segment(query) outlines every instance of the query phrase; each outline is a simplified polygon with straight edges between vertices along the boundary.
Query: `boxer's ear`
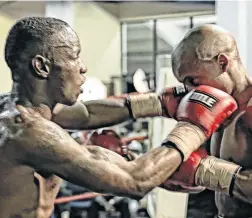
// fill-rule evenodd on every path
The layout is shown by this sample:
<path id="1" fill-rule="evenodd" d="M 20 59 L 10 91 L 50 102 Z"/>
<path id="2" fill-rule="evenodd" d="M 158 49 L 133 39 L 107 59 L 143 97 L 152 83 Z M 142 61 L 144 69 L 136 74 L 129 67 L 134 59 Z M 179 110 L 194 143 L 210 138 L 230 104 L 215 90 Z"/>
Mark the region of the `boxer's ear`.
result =
<path id="1" fill-rule="evenodd" d="M 43 78 L 47 78 L 50 72 L 50 61 L 46 58 L 40 55 L 35 55 L 33 59 L 32 60 L 32 66 L 36 75 Z"/>
<path id="2" fill-rule="evenodd" d="M 223 72 L 227 72 L 229 61 L 229 59 L 226 54 L 222 53 L 218 55 L 217 60 L 219 67 L 222 73 Z"/>

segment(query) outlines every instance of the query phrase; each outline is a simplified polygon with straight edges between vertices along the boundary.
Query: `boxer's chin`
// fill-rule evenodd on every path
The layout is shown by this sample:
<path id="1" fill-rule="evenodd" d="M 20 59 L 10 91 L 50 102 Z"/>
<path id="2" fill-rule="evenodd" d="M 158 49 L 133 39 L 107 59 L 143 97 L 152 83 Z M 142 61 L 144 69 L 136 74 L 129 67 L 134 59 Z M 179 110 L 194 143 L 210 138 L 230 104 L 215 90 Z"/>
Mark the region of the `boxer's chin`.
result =
<path id="1" fill-rule="evenodd" d="M 233 82 L 231 81 L 229 76 L 228 76 L 227 72 L 225 72 L 223 73 L 215 79 L 215 83 L 213 87 L 214 87 L 223 91 L 231 95 L 232 95 Z"/>

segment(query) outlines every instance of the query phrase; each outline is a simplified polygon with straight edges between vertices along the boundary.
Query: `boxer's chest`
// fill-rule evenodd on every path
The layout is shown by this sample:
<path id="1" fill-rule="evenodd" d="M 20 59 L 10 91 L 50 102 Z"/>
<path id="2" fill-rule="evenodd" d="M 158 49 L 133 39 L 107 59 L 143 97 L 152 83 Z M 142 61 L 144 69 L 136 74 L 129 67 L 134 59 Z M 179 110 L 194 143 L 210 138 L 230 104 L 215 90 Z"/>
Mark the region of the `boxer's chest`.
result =
<path id="1" fill-rule="evenodd" d="M 251 167 L 252 165 L 252 131 L 248 128 L 243 119 L 241 119 L 243 113 L 241 113 L 236 116 L 228 127 L 226 127 L 222 134 L 221 140 L 219 140 L 220 146 L 220 157 L 227 160 L 240 164 L 245 167 Z"/>

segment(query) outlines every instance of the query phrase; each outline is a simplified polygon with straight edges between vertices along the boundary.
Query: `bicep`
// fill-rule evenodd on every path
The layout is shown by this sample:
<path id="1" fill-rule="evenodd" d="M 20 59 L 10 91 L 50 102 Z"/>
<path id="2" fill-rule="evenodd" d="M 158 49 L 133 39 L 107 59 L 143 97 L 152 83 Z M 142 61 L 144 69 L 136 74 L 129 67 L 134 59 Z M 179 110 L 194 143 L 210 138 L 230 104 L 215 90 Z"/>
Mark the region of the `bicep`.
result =
<path id="1" fill-rule="evenodd" d="M 83 102 L 77 102 L 74 106 L 56 105 L 54 110 L 53 121 L 63 127 L 69 129 L 92 129 L 110 126 L 127 121 L 130 117 L 128 109 L 124 104 L 124 102 L 120 99 L 115 100 L 109 99 L 105 99 L 103 100 L 99 100 Z"/>
<path id="2" fill-rule="evenodd" d="M 36 170 L 40 170 L 54 174 L 55 174 L 70 182 L 87 188 L 93 191 L 120 194 L 130 194 L 131 190 L 133 195 L 135 192 L 135 184 L 130 172 L 131 168 L 131 164 L 115 153 L 108 155 L 102 150 L 91 152 L 87 149 L 78 145 L 67 133 L 59 127 L 59 128 L 48 126 L 47 129 L 41 129 L 34 132 L 27 132 L 23 139 L 23 150 L 21 151 L 23 154 L 23 163 L 32 167 Z M 110 160 L 106 159 L 107 156 Z"/>
<path id="3" fill-rule="evenodd" d="M 57 104 L 53 110 L 53 121 L 58 124 L 64 128 L 75 129 L 82 129 L 83 126 L 88 123 L 89 119 L 89 114 L 88 110 L 85 106 L 85 105 L 79 102 L 77 102 L 72 106 L 68 106 L 60 104 Z"/>

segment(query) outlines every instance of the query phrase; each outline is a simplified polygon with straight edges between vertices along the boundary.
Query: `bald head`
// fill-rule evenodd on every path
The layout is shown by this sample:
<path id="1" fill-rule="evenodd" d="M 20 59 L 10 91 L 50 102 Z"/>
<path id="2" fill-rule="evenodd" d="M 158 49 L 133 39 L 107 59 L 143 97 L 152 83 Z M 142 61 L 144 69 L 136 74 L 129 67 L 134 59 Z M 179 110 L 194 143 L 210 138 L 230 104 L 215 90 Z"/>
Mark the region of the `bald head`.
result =
<path id="1" fill-rule="evenodd" d="M 191 70 L 192 67 L 198 66 L 199 62 L 204 62 L 209 64 L 210 63 L 221 54 L 225 54 L 230 60 L 240 60 L 235 40 L 230 33 L 220 27 L 216 25 L 204 25 L 191 29 L 177 46 L 172 54 L 172 64 L 173 70 L 175 74 L 180 74 L 180 72 Z"/>

